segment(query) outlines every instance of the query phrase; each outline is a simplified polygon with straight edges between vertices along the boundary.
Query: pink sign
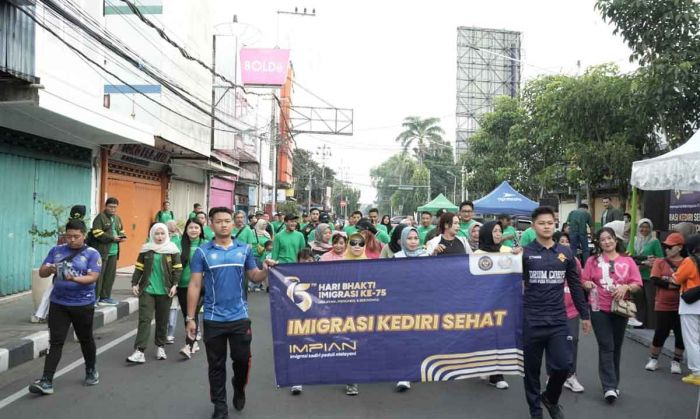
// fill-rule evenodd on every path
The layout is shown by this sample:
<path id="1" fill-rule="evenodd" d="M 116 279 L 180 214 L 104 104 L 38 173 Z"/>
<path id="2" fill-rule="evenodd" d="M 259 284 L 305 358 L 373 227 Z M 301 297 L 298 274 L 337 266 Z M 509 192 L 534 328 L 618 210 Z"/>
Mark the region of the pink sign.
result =
<path id="1" fill-rule="evenodd" d="M 290 51 L 285 49 L 243 48 L 242 48 L 240 52 L 241 72 L 242 80 L 244 85 L 271 86 L 281 86 L 285 84 L 288 70 Z"/>

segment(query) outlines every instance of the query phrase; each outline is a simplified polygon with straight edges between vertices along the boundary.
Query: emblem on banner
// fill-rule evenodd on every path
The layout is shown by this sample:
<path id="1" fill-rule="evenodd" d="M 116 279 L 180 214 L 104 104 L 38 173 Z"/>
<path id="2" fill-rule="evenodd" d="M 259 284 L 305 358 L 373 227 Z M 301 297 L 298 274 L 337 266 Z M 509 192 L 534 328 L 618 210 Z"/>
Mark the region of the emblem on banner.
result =
<path id="1" fill-rule="evenodd" d="M 310 284 L 306 284 L 300 283 L 300 279 L 297 277 L 292 276 L 284 278 L 290 282 L 287 289 L 287 295 L 290 300 L 301 310 L 305 312 L 310 309 L 312 304 L 312 300 L 311 295 L 306 291 L 310 288 Z"/>
<path id="2" fill-rule="evenodd" d="M 497 263 L 499 267 L 503 270 L 508 270 L 512 268 L 513 264 L 513 260 L 509 256 L 499 257 Z"/>
<path id="3" fill-rule="evenodd" d="M 483 256 L 485 257 L 481 257 L 478 261 L 478 264 L 479 268 L 485 271 L 492 269 L 493 265 L 493 260 L 488 256 Z"/>

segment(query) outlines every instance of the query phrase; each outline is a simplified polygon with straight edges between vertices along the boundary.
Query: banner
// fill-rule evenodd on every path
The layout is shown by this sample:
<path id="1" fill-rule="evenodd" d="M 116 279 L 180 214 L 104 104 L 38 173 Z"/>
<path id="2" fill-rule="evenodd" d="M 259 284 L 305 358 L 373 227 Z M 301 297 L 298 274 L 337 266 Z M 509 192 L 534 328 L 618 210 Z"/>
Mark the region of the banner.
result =
<path id="1" fill-rule="evenodd" d="M 698 232 L 700 232 L 700 192 L 696 191 L 681 191 L 675 190 L 671 192 L 669 211 L 669 230 L 673 230 L 676 226 L 678 224 L 682 222 L 689 222 L 695 224 Z"/>
<path id="2" fill-rule="evenodd" d="M 243 83 L 247 86 L 261 86 L 278 87 L 284 85 L 287 79 L 289 63 L 290 50 L 273 48 L 243 48 L 240 50 L 241 74 Z"/>
<path id="3" fill-rule="evenodd" d="M 269 280 L 276 380 L 278 386 L 305 384 L 337 384 L 390 381 L 446 381 L 493 374 L 523 374 L 522 341 L 522 268 L 520 256 L 509 254 L 482 255 L 325 262 L 279 265 L 271 269 Z"/>

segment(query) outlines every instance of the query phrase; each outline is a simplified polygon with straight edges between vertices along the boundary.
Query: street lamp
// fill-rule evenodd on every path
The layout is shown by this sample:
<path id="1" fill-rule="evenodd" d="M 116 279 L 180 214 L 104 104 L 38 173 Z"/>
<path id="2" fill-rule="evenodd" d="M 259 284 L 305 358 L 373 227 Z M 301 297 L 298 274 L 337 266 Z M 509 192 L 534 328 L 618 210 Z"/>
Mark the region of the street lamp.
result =
<path id="1" fill-rule="evenodd" d="M 454 174 L 450 171 L 446 171 L 446 173 L 452 176 L 453 176 L 454 180 L 453 189 L 453 203 L 457 202 L 456 201 L 456 187 L 457 175 Z"/>

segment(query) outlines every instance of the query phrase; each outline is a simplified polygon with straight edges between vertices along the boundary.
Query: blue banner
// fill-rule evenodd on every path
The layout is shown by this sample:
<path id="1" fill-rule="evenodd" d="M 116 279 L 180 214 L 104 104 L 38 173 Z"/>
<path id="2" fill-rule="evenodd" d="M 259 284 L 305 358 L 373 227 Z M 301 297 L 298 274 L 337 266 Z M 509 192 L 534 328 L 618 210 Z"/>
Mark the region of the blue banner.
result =
<path id="1" fill-rule="evenodd" d="M 520 255 L 504 254 L 326 262 L 279 265 L 272 269 L 269 278 L 276 379 L 278 386 L 305 384 L 337 384 L 390 381 L 446 381 L 493 374 L 523 374 L 522 340 L 522 268 Z"/>

